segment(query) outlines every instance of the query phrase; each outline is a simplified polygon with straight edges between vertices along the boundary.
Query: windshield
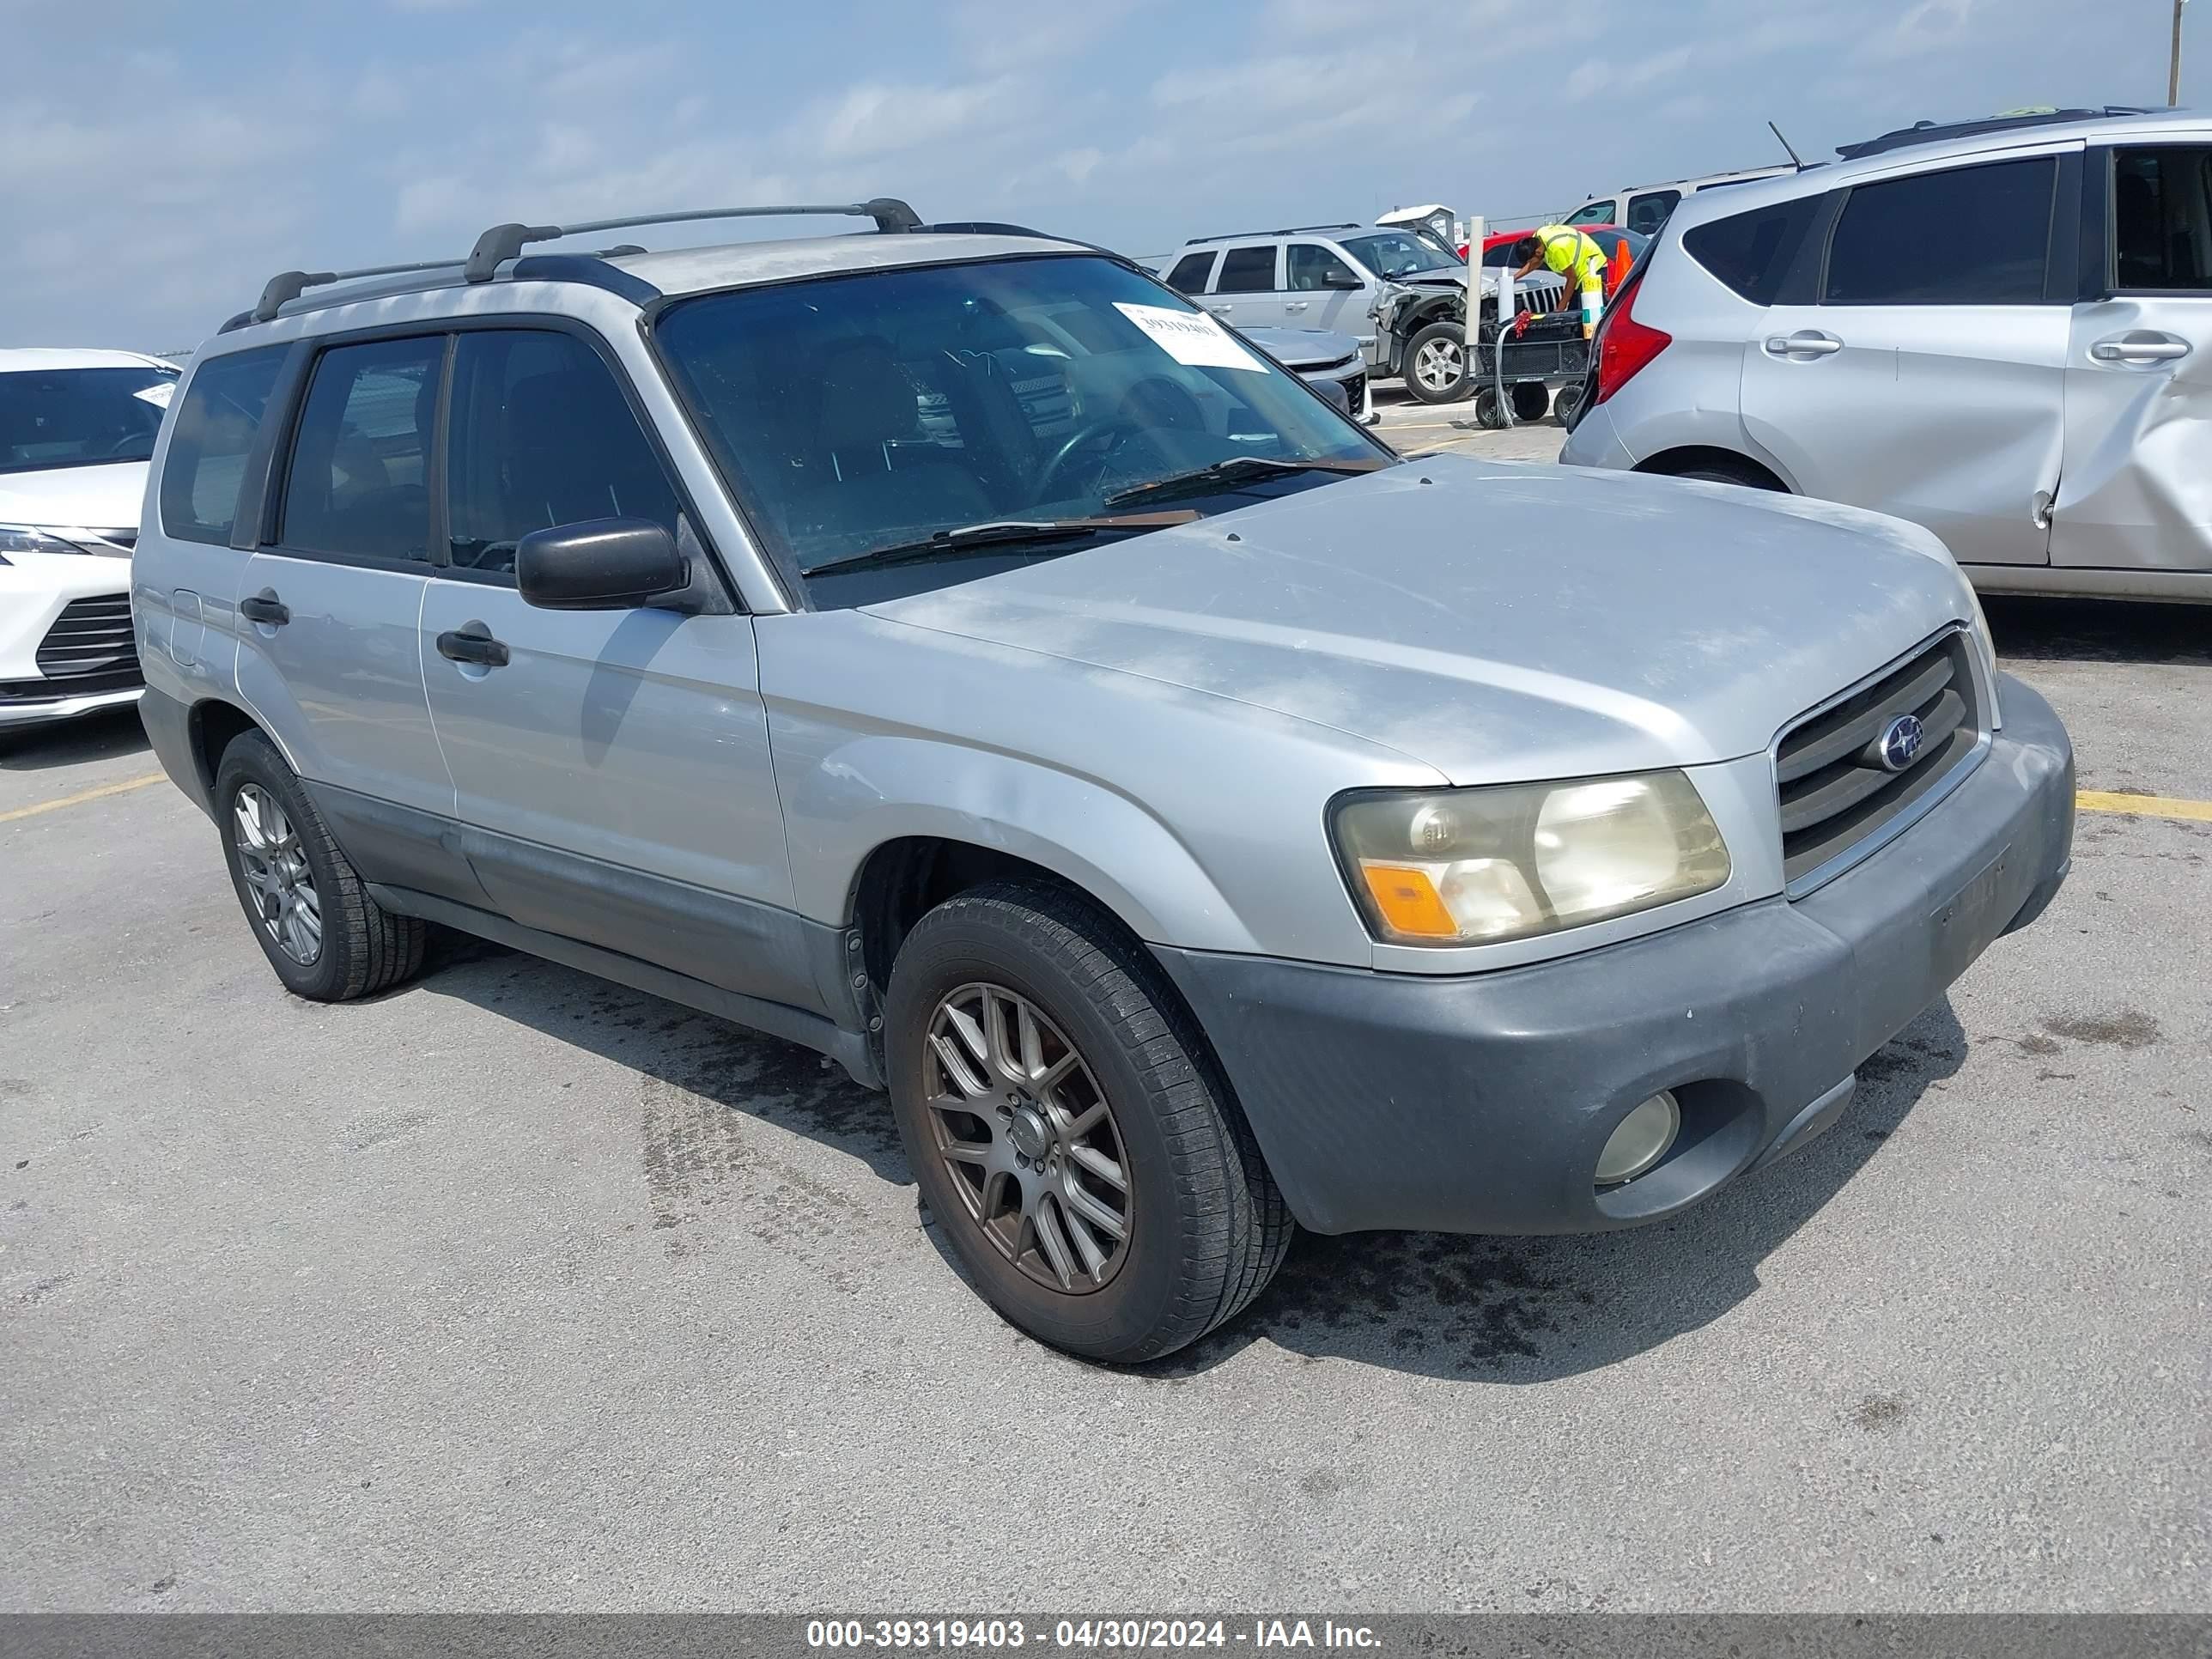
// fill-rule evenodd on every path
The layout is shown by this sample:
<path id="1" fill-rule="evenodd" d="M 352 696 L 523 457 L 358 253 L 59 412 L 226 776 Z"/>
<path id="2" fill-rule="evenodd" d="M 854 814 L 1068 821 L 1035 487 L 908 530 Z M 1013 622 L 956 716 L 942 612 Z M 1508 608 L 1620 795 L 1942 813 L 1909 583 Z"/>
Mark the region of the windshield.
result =
<path id="1" fill-rule="evenodd" d="M 0 474 L 149 459 L 161 417 L 178 378 L 178 370 L 147 367 L 0 372 Z"/>
<path id="2" fill-rule="evenodd" d="M 1436 247 L 1407 232 L 1387 231 L 1341 239 L 1339 244 L 1375 275 L 1393 279 L 1431 270 L 1449 270 L 1460 264 L 1455 256 L 1444 255 Z"/>
<path id="3" fill-rule="evenodd" d="M 1112 261 L 1091 256 L 1033 256 L 947 266 L 887 270 L 715 294 L 672 306 L 655 324 L 654 337 L 701 432 L 757 530 L 774 538 L 810 580 L 816 602 L 853 603 L 983 575 L 1024 560 L 1065 554 L 1085 544 L 1066 538 L 975 556 L 901 562 L 896 571 L 829 573 L 870 552 L 993 521 L 1045 522 L 1116 514 L 1130 489 L 1238 459 L 1377 464 L 1389 456 L 1330 405 L 1175 294 Z M 1334 471 L 1236 466 L 1175 494 L 1175 502 L 1211 513 L 1334 480 Z"/>

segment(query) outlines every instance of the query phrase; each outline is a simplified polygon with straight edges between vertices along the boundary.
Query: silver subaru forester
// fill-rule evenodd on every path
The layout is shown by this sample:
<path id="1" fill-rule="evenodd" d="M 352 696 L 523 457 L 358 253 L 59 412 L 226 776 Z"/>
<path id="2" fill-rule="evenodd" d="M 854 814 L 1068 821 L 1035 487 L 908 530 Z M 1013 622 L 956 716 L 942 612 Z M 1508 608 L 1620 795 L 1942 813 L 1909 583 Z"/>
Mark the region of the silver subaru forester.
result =
<path id="1" fill-rule="evenodd" d="M 928 1211 L 993 1306 L 1042 1340 L 1102 1361 L 1145 1360 L 1194 1340 L 1261 1293 L 1294 1230 L 1594 1231 L 1669 1217 L 1820 1133 L 1845 1108 L 1855 1070 L 2004 933 L 2035 918 L 2067 872 L 2074 807 L 2067 734 L 2035 692 L 1999 675 L 1971 589 L 1932 536 L 1872 514 L 1625 476 L 1394 456 L 1315 392 L 1137 267 L 1092 248 L 1031 235 L 933 230 L 888 198 L 856 206 L 881 232 L 663 252 L 532 251 L 581 227 L 495 226 L 465 262 L 339 280 L 288 271 L 199 352 L 156 447 L 134 574 L 149 732 L 171 778 L 210 816 L 253 937 L 289 990 L 332 1002 L 383 992 L 419 970 L 430 924 L 497 939 L 810 1046 L 885 1090 Z"/>

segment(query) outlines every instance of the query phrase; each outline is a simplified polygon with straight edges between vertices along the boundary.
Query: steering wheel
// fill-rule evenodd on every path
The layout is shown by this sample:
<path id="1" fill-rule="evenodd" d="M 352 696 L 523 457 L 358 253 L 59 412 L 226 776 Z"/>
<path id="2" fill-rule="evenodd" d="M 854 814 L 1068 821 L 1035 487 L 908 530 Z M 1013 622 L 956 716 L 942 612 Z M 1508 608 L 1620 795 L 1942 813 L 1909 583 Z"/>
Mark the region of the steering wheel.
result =
<path id="1" fill-rule="evenodd" d="M 1033 489 L 1037 500 L 1049 501 L 1060 498 L 1060 474 L 1070 466 L 1079 452 L 1092 442 L 1109 435 L 1140 436 L 1145 428 L 1119 414 L 1102 416 L 1081 426 L 1061 442 L 1048 460 L 1039 469 Z"/>
<path id="2" fill-rule="evenodd" d="M 150 458 L 155 434 L 144 433 L 127 433 L 114 440 L 100 452 L 102 459 L 115 459 L 123 457 L 125 452 L 143 446 L 145 453 L 144 457 L 132 457 L 137 459 Z"/>

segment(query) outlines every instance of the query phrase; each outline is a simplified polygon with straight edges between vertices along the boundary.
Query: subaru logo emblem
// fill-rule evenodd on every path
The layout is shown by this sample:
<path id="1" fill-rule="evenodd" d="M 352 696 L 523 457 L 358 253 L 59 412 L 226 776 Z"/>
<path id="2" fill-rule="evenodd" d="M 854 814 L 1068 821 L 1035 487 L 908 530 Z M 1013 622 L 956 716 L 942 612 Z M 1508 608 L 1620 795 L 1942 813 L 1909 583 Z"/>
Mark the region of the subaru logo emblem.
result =
<path id="1" fill-rule="evenodd" d="M 1908 713 L 1895 719 L 1884 729 L 1880 740 L 1880 754 L 1882 764 L 1889 772 L 1900 773 L 1910 768 L 1920 751 L 1923 742 L 1923 729 L 1920 719 Z"/>

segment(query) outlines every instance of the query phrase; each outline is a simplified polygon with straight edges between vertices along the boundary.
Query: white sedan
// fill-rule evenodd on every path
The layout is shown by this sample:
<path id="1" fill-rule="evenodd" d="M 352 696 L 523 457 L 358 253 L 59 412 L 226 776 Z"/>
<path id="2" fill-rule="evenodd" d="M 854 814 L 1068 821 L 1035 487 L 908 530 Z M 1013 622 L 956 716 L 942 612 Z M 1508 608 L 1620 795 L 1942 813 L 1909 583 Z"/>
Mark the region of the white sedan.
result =
<path id="1" fill-rule="evenodd" d="M 135 701 L 143 685 L 133 637 L 130 599 L 131 555 L 136 542 L 149 457 L 179 371 L 158 358 L 120 350 L 0 349 L 0 729 L 60 720 Z"/>

